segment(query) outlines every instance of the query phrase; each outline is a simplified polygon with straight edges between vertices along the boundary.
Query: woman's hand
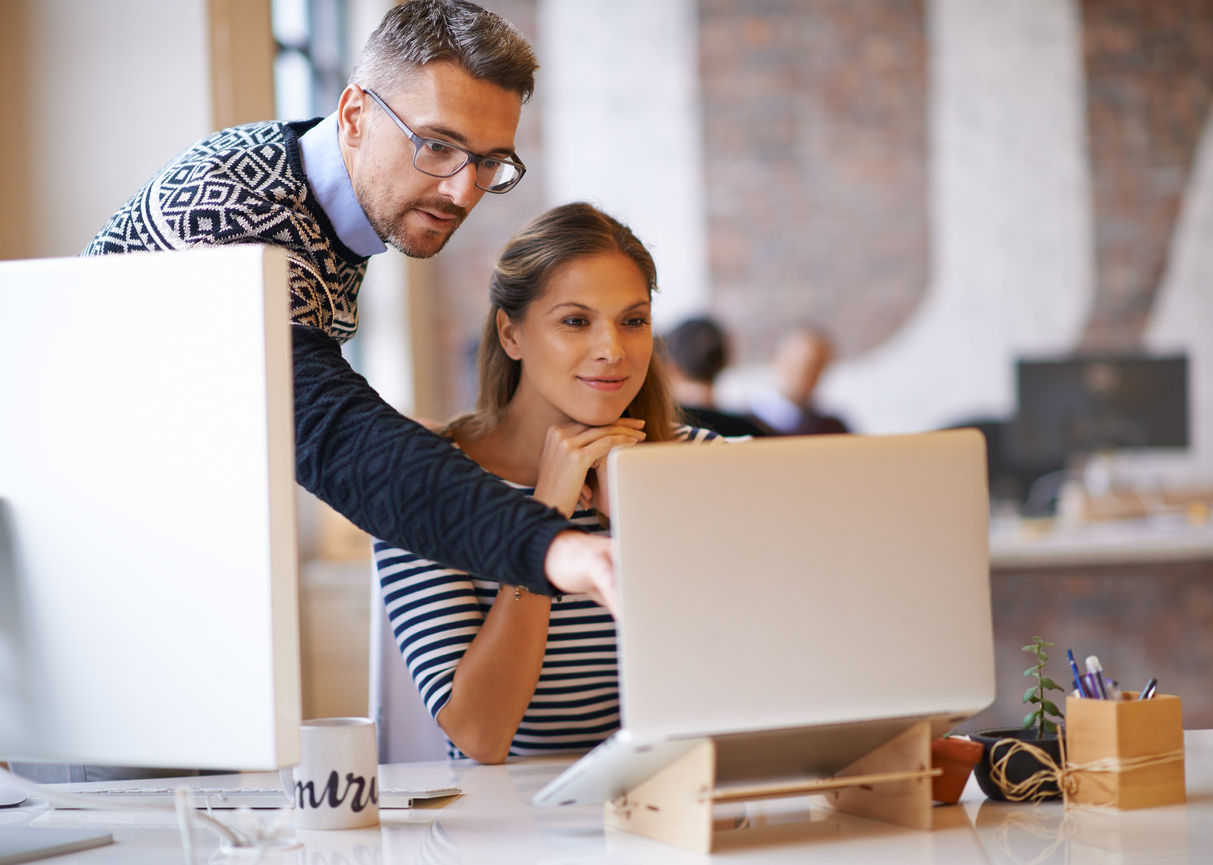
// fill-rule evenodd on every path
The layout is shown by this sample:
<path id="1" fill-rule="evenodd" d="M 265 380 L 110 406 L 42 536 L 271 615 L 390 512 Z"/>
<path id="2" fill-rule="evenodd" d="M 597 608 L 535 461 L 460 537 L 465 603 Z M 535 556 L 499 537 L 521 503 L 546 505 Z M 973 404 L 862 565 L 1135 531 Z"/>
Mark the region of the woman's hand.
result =
<path id="1" fill-rule="evenodd" d="M 600 427 L 591 427 L 574 422 L 552 426 L 548 430 L 540 460 L 539 476 L 533 498 L 556 509 L 567 517 L 571 515 L 579 503 L 588 504 L 594 499 L 594 492 L 586 481 L 588 472 L 605 464 L 606 457 L 613 448 L 631 446 L 644 440 L 643 421 L 629 418 L 621 418 L 612 425 Z"/>

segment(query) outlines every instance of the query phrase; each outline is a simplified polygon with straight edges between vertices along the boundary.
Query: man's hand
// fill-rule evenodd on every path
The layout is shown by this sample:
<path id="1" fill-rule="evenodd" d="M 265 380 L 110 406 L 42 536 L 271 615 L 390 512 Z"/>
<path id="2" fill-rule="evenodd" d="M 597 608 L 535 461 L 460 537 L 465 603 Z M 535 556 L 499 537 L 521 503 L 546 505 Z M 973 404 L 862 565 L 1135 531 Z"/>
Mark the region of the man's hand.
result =
<path id="1" fill-rule="evenodd" d="M 557 535 L 549 547 L 545 560 L 545 574 L 553 586 L 562 593 L 573 594 L 586 594 L 617 617 L 617 601 L 615 576 L 609 538 L 591 535 L 570 529 Z"/>

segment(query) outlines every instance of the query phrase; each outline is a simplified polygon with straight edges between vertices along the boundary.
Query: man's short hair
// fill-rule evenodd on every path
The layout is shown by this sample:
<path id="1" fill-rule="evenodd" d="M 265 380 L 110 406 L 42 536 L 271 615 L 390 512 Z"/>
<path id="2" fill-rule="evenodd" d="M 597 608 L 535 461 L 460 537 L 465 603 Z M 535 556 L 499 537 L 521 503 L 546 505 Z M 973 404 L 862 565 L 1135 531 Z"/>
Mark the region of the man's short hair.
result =
<path id="1" fill-rule="evenodd" d="M 705 317 L 688 319 L 668 333 L 665 338 L 665 345 L 670 358 L 688 380 L 710 385 L 727 364 L 727 348 L 725 333 L 712 319 Z"/>
<path id="2" fill-rule="evenodd" d="M 534 72 L 539 66 L 529 42 L 509 21 L 466 0 L 410 0 L 390 9 L 364 46 L 353 68 L 349 82 L 378 91 L 388 96 L 399 91 L 417 68 L 434 61 L 449 61 L 474 78 L 490 82 L 519 95 L 525 103 L 534 90 Z"/>

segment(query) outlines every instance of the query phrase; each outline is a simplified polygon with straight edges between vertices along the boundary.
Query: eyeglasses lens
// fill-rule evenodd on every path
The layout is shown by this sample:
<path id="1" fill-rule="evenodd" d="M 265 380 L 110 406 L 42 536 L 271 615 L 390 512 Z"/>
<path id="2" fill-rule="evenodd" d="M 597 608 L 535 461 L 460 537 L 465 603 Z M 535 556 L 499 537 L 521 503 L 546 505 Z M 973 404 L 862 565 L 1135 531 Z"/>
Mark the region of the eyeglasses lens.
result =
<path id="1" fill-rule="evenodd" d="M 499 162 L 492 166 L 487 166 L 481 165 L 478 170 L 477 185 L 489 191 L 504 191 L 516 184 L 521 177 L 521 173 L 517 167 L 510 163 Z"/>
<path id="2" fill-rule="evenodd" d="M 428 174 L 441 177 L 451 176 L 465 166 L 469 160 L 468 155 L 464 152 L 439 141 L 422 138 L 423 146 L 417 149 L 414 162 L 417 169 Z M 476 185 L 487 191 L 503 191 L 512 187 L 520 177 L 521 173 L 516 165 L 508 162 L 493 160 L 482 160 L 476 167 Z"/>

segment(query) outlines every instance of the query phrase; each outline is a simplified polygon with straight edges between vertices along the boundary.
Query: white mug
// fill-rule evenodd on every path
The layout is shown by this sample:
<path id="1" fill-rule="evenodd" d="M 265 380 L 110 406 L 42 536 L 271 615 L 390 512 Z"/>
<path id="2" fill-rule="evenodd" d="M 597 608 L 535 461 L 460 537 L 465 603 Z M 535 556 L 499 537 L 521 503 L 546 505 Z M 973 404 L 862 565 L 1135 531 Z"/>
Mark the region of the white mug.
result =
<path id="1" fill-rule="evenodd" d="M 299 766 L 281 771 L 282 786 L 295 807 L 294 826 L 303 829 L 352 829 L 378 825 L 378 760 L 376 723 L 368 718 L 329 718 L 305 721 L 301 728 L 301 755 Z"/>

